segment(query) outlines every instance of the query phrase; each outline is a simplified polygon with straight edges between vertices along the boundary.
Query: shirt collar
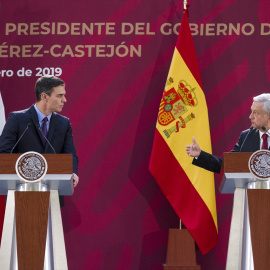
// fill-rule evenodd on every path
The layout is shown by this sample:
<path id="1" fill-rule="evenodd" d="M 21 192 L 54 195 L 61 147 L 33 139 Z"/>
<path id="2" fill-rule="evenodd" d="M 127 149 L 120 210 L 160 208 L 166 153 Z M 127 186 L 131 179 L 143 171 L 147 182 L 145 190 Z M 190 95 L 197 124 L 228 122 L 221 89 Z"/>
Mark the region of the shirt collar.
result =
<path id="1" fill-rule="evenodd" d="M 267 133 L 265 132 L 263 132 L 259 130 L 260 138 L 262 138 L 262 135 L 265 133 Z M 270 129 L 267 131 L 269 133 L 270 133 Z"/>
<path id="2" fill-rule="evenodd" d="M 39 123 L 41 123 L 45 117 L 49 118 L 48 119 L 48 121 L 49 123 L 52 115 L 52 112 L 50 115 L 46 116 L 40 111 L 37 107 L 36 103 L 34 106 L 34 107 L 36 111 L 38 117 Z"/>

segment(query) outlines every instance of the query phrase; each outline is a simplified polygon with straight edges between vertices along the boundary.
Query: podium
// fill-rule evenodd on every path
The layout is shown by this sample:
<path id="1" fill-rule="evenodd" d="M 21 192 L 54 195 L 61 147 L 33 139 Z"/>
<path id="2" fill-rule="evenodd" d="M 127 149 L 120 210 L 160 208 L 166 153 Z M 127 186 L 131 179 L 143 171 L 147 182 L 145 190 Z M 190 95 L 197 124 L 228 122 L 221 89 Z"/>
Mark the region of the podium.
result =
<path id="1" fill-rule="evenodd" d="M 74 190 L 71 176 L 73 172 L 72 159 L 72 154 L 45 154 L 42 156 L 46 159 L 48 166 L 48 171 L 44 178 L 38 182 L 34 183 L 29 183 L 20 179 L 16 173 L 15 166 L 17 160 L 21 154 L 0 154 L 0 195 L 7 195 L 6 209 L 1 243 L 0 256 L 0 269 L 3 270 L 49 270 L 68 269 L 61 214 L 59 199 L 59 195 L 72 195 Z"/>
<path id="2" fill-rule="evenodd" d="M 270 263 L 270 190 L 270 181 L 266 180 L 258 180 L 249 172 L 248 163 L 251 153 L 238 152 L 240 153 L 224 153 L 220 185 L 220 189 L 221 193 L 234 193 L 234 198 L 231 225 L 228 250 L 227 257 L 226 270 L 268 270 Z"/>

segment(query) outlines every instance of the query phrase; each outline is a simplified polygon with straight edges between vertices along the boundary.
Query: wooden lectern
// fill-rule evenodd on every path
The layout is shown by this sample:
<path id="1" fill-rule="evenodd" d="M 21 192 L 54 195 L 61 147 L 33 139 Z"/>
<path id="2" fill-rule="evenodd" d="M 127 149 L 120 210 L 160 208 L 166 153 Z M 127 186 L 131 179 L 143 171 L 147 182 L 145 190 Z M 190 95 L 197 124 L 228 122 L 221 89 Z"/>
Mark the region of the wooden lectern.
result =
<path id="1" fill-rule="evenodd" d="M 256 179 L 249 171 L 248 164 L 249 159 L 252 153 L 238 152 L 240 153 L 224 153 L 223 162 L 223 166 L 221 176 L 220 189 L 221 193 L 234 193 L 234 200 L 228 249 L 226 270 L 268 270 L 270 266 L 270 189 L 270 181 Z"/>
<path id="2" fill-rule="evenodd" d="M 74 190 L 71 176 L 73 172 L 72 165 L 72 154 L 44 154 L 48 167 L 47 173 L 43 179 L 36 183 L 26 183 L 17 176 L 15 169 L 15 163 L 21 154 L 0 154 L 0 195 L 8 195 L 7 200 L 0 252 L 0 270 L 37 270 L 68 269 L 67 264 L 66 254 L 59 199 L 59 195 L 72 195 Z"/>

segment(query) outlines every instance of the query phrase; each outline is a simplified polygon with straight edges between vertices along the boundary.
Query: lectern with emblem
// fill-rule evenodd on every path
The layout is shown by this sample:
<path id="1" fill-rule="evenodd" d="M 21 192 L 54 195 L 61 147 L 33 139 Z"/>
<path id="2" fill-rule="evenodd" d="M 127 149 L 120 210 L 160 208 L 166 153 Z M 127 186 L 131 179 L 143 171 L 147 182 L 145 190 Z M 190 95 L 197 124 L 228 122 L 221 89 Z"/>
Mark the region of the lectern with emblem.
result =
<path id="1" fill-rule="evenodd" d="M 226 270 L 268 270 L 270 263 L 270 181 L 270 151 L 266 150 L 260 150 L 254 153 L 224 153 L 222 171 L 221 175 L 220 190 L 223 193 L 234 193 L 234 198 L 229 243 L 227 257 Z"/>
<path id="2" fill-rule="evenodd" d="M 49 270 L 68 269 L 61 214 L 59 200 L 59 195 L 72 195 L 74 190 L 71 178 L 73 170 L 72 165 L 72 154 L 46 154 L 42 155 L 35 152 L 28 152 L 23 154 L 0 154 L 0 195 L 7 195 L 6 209 L 3 229 L 0 253 L 0 269 L 3 270 Z"/>

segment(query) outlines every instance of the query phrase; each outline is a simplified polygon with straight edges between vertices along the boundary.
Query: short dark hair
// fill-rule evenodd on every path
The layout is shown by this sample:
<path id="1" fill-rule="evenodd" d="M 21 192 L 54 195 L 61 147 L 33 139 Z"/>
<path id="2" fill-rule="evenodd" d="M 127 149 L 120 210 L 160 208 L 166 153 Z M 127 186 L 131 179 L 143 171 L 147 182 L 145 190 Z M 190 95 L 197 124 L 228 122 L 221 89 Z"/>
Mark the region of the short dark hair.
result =
<path id="1" fill-rule="evenodd" d="M 52 92 L 54 87 L 61 86 L 65 86 L 65 85 L 64 81 L 57 77 L 53 76 L 41 76 L 37 81 L 35 87 L 36 100 L 37 102 L 41 100 L 41 94 L 44 93 L 45 93 L 50 96 Z"/>

